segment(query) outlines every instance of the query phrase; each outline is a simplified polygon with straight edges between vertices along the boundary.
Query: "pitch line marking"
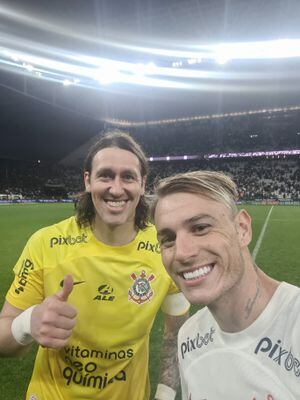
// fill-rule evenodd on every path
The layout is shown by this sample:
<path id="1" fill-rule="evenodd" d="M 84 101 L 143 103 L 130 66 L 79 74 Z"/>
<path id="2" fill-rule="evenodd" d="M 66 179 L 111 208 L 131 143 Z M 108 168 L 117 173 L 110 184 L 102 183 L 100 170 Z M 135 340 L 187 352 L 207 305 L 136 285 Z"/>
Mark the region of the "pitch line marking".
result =
<path id="1" fill-rule="evenodd" d="M 272 206 L 267 216 L 264 224 L 259 236 L 252 254 L 253 260 L 255 262 L 257 254 L 258 254 L 262 241 L 264 237 L 267 226 L 272 212 L 274 206 Z"/>

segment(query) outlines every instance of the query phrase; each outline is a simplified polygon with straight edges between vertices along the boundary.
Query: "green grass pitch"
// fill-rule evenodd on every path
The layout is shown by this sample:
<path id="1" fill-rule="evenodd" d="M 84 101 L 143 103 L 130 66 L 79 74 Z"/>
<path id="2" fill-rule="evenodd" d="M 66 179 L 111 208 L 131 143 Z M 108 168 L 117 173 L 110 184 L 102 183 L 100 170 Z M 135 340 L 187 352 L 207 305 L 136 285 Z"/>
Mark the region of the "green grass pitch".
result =
<path id="1" fill-rule="evenodd" d="M 0 206 L 0 292 L 0 306 L 2 307 L 5 295 L 13 278 L 12 269 L 22 249 L 30 235 L 38 229 L 67 217 L 73 214 L 73 204 L 15 204 Z M 300 206 L 274 206 L 256 259 L 257 264 L 266 272 L 278 280 L 285 280 L 300 287 Z M 34 351 L 22 359 L 16 359 L 4 358 L 0 359 L 0 383 L 1 391 L 0 398 L 7 400 L 24 400 L 26 389 L 32 371 L 35 353 Z M 158 377 L 159 358 L 162 339 L 163 325 L 162 317 L 159 312 L 153 328 L 151 338 L 150 371 L 153 390 L 155 389 Z M 246 206 L 253 219 L 253 238 L 250 248 L 252 252 L 271 207 L 272 206 Z M 175 399 L 180 400 L 180 393 Z M 193 306 L 192 312 L 196 310 Z"/>

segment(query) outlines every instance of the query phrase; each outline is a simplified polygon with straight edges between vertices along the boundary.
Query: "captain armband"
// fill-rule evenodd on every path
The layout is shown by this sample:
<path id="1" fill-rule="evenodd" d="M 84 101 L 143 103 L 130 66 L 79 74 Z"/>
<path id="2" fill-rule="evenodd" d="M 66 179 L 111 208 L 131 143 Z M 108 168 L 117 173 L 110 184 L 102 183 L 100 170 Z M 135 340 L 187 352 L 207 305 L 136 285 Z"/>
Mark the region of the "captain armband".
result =
<path id="1" fill-rule="evenodd" d="M 158 400 L 174 400 L 176 395 L 176 391 L 170 387 L 166 385 L 162 384 L 158 384 L 156 392 L 154 398 Z"/>
<path id="2" fill-rule="evenodd" d="M 31 335 L 31 318 L 32 312 L 35 306 L 31 306 L 16 317 L 13 321 L 11 327 L 11 331 L 14 338 L 18 343 L 25 346 L 26 345 L 30 344 L 34 340 Z"/>
<path id="3" fill-rule="evenodd" d="M 161 310 L 166 314 L 173 316 L 180 316 L 184 314 L 188 311 L 190 307 L 190 303 L 188 301 L 182 293 L 177 293 L 173 294 L 167 295 L 163 303 L 162 302 Z"/>

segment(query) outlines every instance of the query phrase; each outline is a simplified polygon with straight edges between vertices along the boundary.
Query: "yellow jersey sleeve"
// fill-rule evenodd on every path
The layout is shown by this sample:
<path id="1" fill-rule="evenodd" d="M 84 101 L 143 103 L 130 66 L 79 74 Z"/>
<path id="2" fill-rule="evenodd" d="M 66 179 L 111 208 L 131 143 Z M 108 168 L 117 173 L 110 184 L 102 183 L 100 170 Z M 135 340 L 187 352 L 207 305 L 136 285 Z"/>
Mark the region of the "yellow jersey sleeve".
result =
<path id="1" fill-rule="evenodd" d="M 43 244 L 41 238 L 41 231 L 38 231 L 31 236 L 21 254 L 14 268 L 15 278 L 6 296 L 6 300 L 12 305 L 16 307 L 24 310 L 33 305 L 41 303 L 44 299 L 43 290 L 42 252 Z"/>

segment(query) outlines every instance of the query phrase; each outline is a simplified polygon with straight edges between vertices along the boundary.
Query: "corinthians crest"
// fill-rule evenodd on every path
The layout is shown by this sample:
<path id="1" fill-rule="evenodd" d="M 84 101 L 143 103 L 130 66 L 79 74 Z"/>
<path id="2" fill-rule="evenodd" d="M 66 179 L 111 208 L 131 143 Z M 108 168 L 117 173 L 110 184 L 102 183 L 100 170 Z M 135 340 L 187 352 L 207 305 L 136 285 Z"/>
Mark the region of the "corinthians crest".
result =
<path id="1" fill-rule="evenodd" d="M 128 291 L 128 299 L 138 304 L 142 304 L 148 301 L 150 301 L 154 293 L 150 283 L 152 281 L 155 279 L 155 275 L 151 273 L 147 278 L 146 272 L 143 269 L 139 276 L 135 272 L 130 275 L 134 282 L 132 286 Z"/>

